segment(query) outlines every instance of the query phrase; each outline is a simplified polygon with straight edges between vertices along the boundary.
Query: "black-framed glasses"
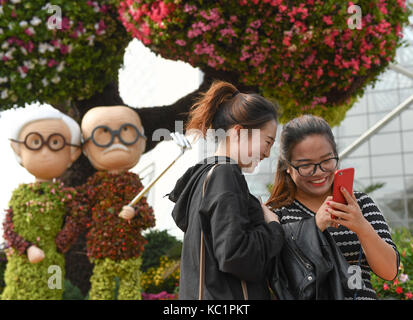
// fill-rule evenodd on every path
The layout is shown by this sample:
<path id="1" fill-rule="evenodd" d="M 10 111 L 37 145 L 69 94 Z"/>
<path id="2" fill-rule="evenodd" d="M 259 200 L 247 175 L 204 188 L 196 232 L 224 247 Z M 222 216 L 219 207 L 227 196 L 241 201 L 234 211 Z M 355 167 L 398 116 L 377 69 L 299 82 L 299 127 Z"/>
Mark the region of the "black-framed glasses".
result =
<path id="1" fill-rule="evenodd" d="M 90 137 L 84 140 L 84 144 L 90 140 L 98 147 L 106 148 L 112 145 L 115 137 L 118 137 L 121 143 L 128 146 L 134 144 L 141 138 L 146 139 L 145 135 L 139 131 L 139 129 L 134 125 L 129 123 L 125 123 L 120 126 L 119 130 L 113 130 L 107 126 L 103 125 L 95 127 L 92 132 Z"/>
<path id="2" fill-rule="evenodd" d="M 296 169 L 301 176 L 306 177 L 313 176 L 317 170 L 317 166 L 321 168 L 319 169 L 324 172 L 332 172 L 336 170 L 338 165 L 339 158 L 337 157 L 333 157 L 322 161 L 318 163 L 312 163 L 295 166 L 293 164 L 289 163 L 294 169 Z"/>
<path id="3" fill-rule="evenodd" d="M 74 144 L 68 143 L 63 135 L 59 133 L 52 133 L 46 140 L 39 132 L 31 132 L 25 136 L 24 141 L 21 141 L 13 139 L 8 139 L 14 142 L 24 144 L 27 149 L 34 151 L 39 150 L 46 144 L 51 151 L 58 151 L 62 150 L 65 146 L 80 147 L 80 145 L 76 145 Z"/>

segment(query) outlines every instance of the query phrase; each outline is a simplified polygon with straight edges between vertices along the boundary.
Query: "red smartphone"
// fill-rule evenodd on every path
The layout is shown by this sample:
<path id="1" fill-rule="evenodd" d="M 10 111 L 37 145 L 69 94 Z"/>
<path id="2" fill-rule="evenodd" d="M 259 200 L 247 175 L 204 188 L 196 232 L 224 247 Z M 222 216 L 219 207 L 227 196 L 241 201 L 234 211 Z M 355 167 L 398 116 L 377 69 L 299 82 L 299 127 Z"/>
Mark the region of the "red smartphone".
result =
<path id="1" fill-rule="evenodd" d="M 353 191 L 354 173 L 354 168 L 344 168 L 346 169 L 341 169 L 336 171 L 334 176 L 333 191 L 333 201 L 338 203 L 347 204 L 347 202 L 344 197 L 340 190 L 341 187 L 344 187 L 351 195 Z"/>

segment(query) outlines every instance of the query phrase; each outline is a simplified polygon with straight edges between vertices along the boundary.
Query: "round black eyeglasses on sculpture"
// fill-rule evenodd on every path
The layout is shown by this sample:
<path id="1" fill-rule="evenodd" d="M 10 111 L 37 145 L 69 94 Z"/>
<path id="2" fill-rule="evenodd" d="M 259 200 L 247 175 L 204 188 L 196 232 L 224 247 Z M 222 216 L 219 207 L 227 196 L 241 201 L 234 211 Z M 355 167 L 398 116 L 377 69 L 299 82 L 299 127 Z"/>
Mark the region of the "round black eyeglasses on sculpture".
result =
<path id="1" fill-rule="evenodd" d="M 58 133 L 51 134 L 46 141 L 40 133 L 36 132 L 31 132 L 25 137 L 24 141 L 14 140 L 16 139 L 8 139 L 14 142 L 24 144 L 27 149 L 34 151 L 39 150 L 45 145 L 52 151 L 58 151 L 62 150 L 65 146 L 80 147 L 80 145 L 71 144 L 67 142 L 65 138 L 62 134 Z"/>
<path id="2" fill-rule="evenodd" d="M 141 138 L 146 139 L 145 135 L 140 132 L 138 128 L 134 125 L 129 123 L 125 123 L 117 130 L 113 130 L 107 126 L 104 125 L 95 127 L 92 132 L 90 137 L 84 140 L 84 144 L 90 140 L 98 147 L 106 148 L 112 145 L 115 137 L 118 137 L 121 143 L 128 146 L 134 144 Z"/>
<path id="3" fill-rule="evenodd" d="M 312 163 L 295 166 L 293 164 L 289 163 L 294 169 L 296 169 L 301 176 L 306 177 L 313 176 L 317 170 L 317 166 L 319 166 L 321 171 L 326 172 L 332 172 L 336 170 L 338 165 L 338 162 L 339 158 L 337 157 L 333 157 L 322 161 L 318 163 Z"/>

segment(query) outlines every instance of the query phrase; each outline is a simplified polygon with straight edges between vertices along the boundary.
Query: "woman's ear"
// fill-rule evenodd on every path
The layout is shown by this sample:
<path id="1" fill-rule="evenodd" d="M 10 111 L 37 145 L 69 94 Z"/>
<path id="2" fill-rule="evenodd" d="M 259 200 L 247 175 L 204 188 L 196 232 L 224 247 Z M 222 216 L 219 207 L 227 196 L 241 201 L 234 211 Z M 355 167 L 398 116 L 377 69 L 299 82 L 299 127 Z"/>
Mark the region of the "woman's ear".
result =
<path id="1" fill-rule="evenodd" d="M 241 134 L 241 130 L 244 129 L 242 125 L 236 124 L 238 125 L 235 125 L 232 129 L 235 131 L 233 132 L 237 134 L 236 135 L 239 141 Z"/>

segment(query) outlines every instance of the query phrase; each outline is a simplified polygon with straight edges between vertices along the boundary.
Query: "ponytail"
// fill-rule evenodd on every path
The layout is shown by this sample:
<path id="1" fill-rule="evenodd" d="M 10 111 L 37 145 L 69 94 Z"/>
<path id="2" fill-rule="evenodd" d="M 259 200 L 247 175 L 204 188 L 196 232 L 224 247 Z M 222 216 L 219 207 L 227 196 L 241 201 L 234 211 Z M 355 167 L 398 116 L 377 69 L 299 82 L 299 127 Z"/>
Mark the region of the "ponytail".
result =
<path id="1" fill-rule="evenodd" d="M 189 121 L 187 125 L 186 130 L 194 129 L 199 130 L 202 136 L 205 137 L 207 130 L 213 128 L 213 121 L 216 114 L 220 106 L 226 101 L 231 99 L 238 91 L 236 87 L 229 83 L 221 81 L 215 81 L 207 92 L 201 94 L 200 98 L 192 107 L 189 116 Z"/>
<path id="2" fill-rule="evenodd" d="M 207 92 L 202 94 L 197 102 L 191 108 L 189 115 L 189 120 L 185 130 L 197 130 L 199 135 L 205 137 L 208 129 L 222 129 L 226 131 L 235 125 L 239 124 L 247 129 L 261 128 L 266 123 L 271 120 L 277 121 L 277 109 L 275 105 L 258 94 L 248 94 L 240 93 L 236 87 L 228 82 L 220 81 L 215 81 Z"/>

